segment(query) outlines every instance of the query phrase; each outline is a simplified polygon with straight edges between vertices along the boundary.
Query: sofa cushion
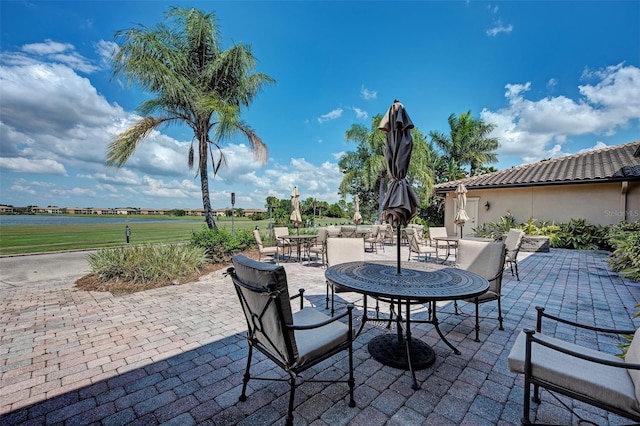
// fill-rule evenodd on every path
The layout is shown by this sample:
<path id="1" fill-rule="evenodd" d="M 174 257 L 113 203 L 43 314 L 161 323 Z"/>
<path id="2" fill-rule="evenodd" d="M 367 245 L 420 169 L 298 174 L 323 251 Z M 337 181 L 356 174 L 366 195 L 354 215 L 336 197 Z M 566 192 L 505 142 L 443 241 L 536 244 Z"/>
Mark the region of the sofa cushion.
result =
<path id="1" fill-rule="evenodd" d="M 637 400 L 635 388 L 627 369 L 599 364 L 574 357 L 535 343 L 532 343 L 532 377 L 607 404 L 636 415 L 640 415 L 640 405 Z M 535 337 L 546 342 L 586 355 L 620 363 L 620 359 L 613 355 L 601 352 L 564 341 L 536 332 Z M 526 342 L 526 334 L 521 331 L 508 356 L 508 368 L 513 372 L 524 373 Z"/>
<path id="2" fill-rule="evenodd" d="M 626 362 L 631 363 L 640 364 L 640 327 L 635 333 L 630 346 L 629 347 L 625 359 Z M 634 384 L 635 389 L 636 399 L 640 400 L 640 370 L 628 369 L 628 372 Z"/>

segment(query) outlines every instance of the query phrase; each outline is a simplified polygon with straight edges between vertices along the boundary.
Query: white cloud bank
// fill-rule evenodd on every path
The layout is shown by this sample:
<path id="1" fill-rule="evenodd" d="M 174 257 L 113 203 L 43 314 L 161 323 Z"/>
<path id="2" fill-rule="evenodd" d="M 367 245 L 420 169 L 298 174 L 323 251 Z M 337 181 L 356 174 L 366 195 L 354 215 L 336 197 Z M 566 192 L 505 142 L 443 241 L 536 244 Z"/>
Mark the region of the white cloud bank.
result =
<path id="1" fill-rule="evenodd" d="M 640 120 L 640 68 L 619 64 L 595 71 L 586 70 L 583 74 L 583 79 L 593 81 L 579 86 L 580 99 L 574 100 L 564 96 L 547 97 L 537 100 L 526 99 L 525 94 L 531 90 L 531 83 L 517 84 L 507 84 L 505 95 L 508 106 L 497 111 L 483 110 L 480 116 L 483 121 L 497 125 L 492 136 L 498 137 L 502 143 L 498 154 L 520 156 L 526 164 L 551 156 L 555 157 L 563 155 L 561 147 L 570 137 L 589 134 L 609 135 Z"/>

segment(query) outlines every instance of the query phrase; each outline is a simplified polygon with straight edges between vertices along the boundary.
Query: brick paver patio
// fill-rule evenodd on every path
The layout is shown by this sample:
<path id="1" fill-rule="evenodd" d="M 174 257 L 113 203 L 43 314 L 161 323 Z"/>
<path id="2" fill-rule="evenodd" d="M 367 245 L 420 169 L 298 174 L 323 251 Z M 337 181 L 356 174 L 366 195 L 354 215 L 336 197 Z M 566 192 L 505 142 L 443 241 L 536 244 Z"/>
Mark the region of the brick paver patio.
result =
<path id="1" fill-rule="evenodd" d="M 238 402 L 246 357 L 245 324 L 230 280 L 217 271 L 199 282 L 115 297 L 107 293 L 87 292 L 74 288 L 72 280 L 61 280 L 0 290 L 0 425 L 172 424 L 253 425 L 284 424 L 289 386 L 283 383 L 252 381 L 246 402 Z M 430 324 L 416 325 L 412 334 L 433 346 L 437 357 L 435 365 L 416 374 L 422 389 L 412 391 L 409 373 L 381 365 L 367 353 L 368 339 L 386 330 L 369 324 L 355 342 L 356 409 L 347 407 L 345 385 L 304 383 L 296 394 L 295 425 L 506 425 L 519 424 L 522 411 L 522 378 L 508 371 L 506 357 L 520 329 L 535 327 L 535 306 L 539 305 L 574 320 L 612 328 L 638 327 L 640 320 L 632 318 L 640 297 L 640 284 L 622 279 L 607 268 L 605 252 L 552 249 L 550 253 L 536 253 L 520 260 L 520 282 L 506 270 L 503 285 L 504 331 L 498 330 L 497 319 L 481 320 L 481 343 L 474 342 L 473 319 L 454 315 L 452 305 L 441 306 L 439 316 L 443 332 L 463 352 L 459 357 L 441 342 Z M 285 263 L 292 293 L 304 286 L 307 303 L 324 307 L 324 268 L 308 263 Z M 578 424 L 575 417 L 544 391 L 542 405 L 533 404 L 536 421 L 555 424 Z M 582 415 L 598 425 L 629 423 L 623 419 L 586 405 L 562 398 Z M 314 368 L 316 374 L 339 375 L 345 373 L 345 363 L 334 358 Z M 619 350 L 607 340 L 598 341 L 587 335 L 569 337 L 594 347 L 615 353 Z M 285 376 L 263 356 L 253 368 Z M 385 253 L 367 254 L 367 259 L 393 259 L 395 248 L 387 247 Z M 496 315 L 496 303 L 481 304 L 482 315 Z M 357 301 L 357 295 L 340 293 L 338 297 Z"/>

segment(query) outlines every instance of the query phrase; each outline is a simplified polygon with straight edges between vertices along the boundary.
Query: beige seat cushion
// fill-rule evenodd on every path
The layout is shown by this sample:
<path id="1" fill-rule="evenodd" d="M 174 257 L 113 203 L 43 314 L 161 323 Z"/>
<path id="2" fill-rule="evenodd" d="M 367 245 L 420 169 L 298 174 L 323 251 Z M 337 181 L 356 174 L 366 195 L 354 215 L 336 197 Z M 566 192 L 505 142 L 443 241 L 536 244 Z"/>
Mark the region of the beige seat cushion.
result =
<path id="1" fill-rule="evenodd" d="M 532 376 L 550 383 L 605 403 L 636 415 L 640 415 L 640 405 L 636 397 L 636 390 L 627 369 L 608 366 L 584 360 L 568 355 L 534 343 L 532 347 Z M 582 354 L 620 363 L 620 359 L 613 355 L 601 352 L 551 337 L 537 332 L 535 336 L 539 339 Z M 526 334 L 521 331 L 508 357 L 508 368 L 512 371 L 518 373 L 524 373 Z"/>
<path id="2" fill-rule="evenodd" d="M 625 359 L 625 361 L 629 363 L 640 364 L 640 327 L 635 333 L 631 344 L 628 349 Z M 629 369 L 628 372 L 634 384 L 635 390 L 636 399 L 640 400 L 640 370 L 635 370 Z"/>
<path id="3" fill-rule="evenodd" d="M 348 339 L 348 326 L 340 321 L 336 321 L 322 327 L 310 330 L 297 330 L 294 332 L 298 351 L 298 359 L 294 366 L 299 366 L 339 346 Z M 308 325 L 322 322 L 331 319 L 331 317 L 312 308 L 305 308 L 293 314 L 293 321 L 294 325 Z"/>

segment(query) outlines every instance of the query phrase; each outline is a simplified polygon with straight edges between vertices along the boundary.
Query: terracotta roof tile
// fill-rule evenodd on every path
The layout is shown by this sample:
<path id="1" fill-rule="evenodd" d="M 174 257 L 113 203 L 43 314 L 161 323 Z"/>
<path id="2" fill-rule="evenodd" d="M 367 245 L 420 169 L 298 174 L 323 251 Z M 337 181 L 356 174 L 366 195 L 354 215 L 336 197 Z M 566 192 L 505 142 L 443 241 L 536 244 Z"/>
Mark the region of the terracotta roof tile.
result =
<path id="1" fill-rule="evenodd" d="M 601 149 L 512 168 L 500 171 L 435 185 L 434 190 L 438 192 L 446 192 L 455 189 L 459 183 L 464 183 L 467 188 L 505 187 L 588 182 L 618 180 L 640 180 L 640 140 L 626 144 L 613 146 Z"/>

